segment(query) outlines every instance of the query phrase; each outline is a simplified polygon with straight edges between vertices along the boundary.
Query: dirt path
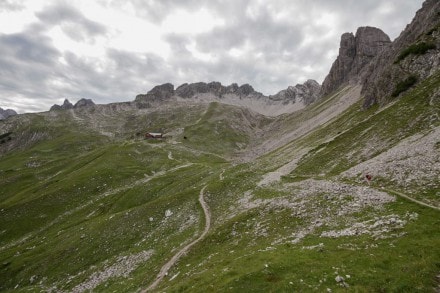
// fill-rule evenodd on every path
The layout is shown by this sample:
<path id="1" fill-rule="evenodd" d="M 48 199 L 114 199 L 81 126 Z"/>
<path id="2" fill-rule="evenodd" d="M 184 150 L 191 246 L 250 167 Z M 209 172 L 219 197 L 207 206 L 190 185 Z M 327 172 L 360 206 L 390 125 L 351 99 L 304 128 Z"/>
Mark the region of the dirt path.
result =
<path id="1" fill-rule="evenodd" d="M 396 190 L 384 189 L 386 192 L 392 194 L 402 197 L 415 203 L 423 206 L 426 207 L 440 211 L 440 207 L 437 207 L 423 202 L 415 199 L 404 194 L 400 192 L 394 191 Z"/>
<path id="2" fill-rule="evenodd" d="M 205 185 L 201 190 L 199 196 L 199 201 L 205 215 L 205 227 L 203 233 L 196 239 L 184 247 L 175 254 L 161 269 L 154 282 L 146 289 L 141 291 L 143 293 L 153 290 L 162 280 L 168 273 L 169 269 L 193 246 L 204 238 L 208 232 L 210 228 L 211 222 L 211 215 L 209 210 L 209 206 L 206 203 L 204 199 L 204 191 L 206 187 Z"/>

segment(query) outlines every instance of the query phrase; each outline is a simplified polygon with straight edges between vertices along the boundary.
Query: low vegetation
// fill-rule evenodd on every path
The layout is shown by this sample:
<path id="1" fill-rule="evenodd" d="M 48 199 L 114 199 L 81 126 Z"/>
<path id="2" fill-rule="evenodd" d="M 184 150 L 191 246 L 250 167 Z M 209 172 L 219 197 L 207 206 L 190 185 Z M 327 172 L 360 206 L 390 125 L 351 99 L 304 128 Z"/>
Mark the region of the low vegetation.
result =
<path id="1" fill-rule="evenodd" d="M 393 91 L 391 95 L 392 97 L 396 97 L 398 96 L 402 93 L 406 91 L 410 88 L 416 83 L 418 79 L 417 76 L 413 75 L 410 75 L 410 76 L 403 80 L 397 83 L 397 84 L 394 91 Z"/>
<path id="2" fill-rule="evenodd" d="M 428 51 L 436 48 L 435 44 L 431 42 L 420 42 L 415 44 L 414 44 L 403 50 L 398 56 L 394 63 L 396 64 L 405 59 L 407 56 L 412 55 L 422 55 L 426 53 Z"/>

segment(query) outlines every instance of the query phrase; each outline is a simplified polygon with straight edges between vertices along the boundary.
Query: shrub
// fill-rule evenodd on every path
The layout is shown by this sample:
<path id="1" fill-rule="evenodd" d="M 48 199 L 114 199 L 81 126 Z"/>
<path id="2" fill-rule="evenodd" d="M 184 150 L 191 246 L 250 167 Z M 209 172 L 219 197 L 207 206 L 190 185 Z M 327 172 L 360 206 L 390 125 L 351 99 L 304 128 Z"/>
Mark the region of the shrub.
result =
<path id="1" fill-rule="evenodd" d="M 404 59 L 409 55 L 411 54 L 416 55 L 421 55 L 425 54 L 428 50 L 435 49 L 436 45 L 434 43 L 428 42 L 430 43 L 422 42 L 420 43 L 414 44 L 405 49 L 400 53 L 395 62 L 396 63 L 397 63 Z"/>
<path id="2" fill-rule="evenodd" d="M 417 82 L 418 78 L 414 75 L 411 75 L 405 79 L 401 81 L 396 85 L 395 89 L 391 95 L 393 96 L 391 97 L 396 97 L 401 93 L 406 91 Z"/>
<path id="3" fill-rule="evenodd" d="M 13 132 L 8 132 L 0 135 L 0 139 L 6 138 L 10 136 L 12 133 Z"/>

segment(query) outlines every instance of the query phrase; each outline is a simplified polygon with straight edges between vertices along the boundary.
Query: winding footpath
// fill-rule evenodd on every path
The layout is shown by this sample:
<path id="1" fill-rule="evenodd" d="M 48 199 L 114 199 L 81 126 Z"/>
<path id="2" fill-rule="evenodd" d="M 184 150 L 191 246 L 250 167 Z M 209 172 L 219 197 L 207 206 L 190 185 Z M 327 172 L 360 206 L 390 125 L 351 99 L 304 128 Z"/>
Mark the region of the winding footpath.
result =
<path id="1" fill-rule="evenodd" d="M 210 228 L 211 224 L 211 214 L 209 210 L 209 207 L 206 203 L 204 197 L 204 191 L 207 186 L 205 185 L 201 190 L 199 196 L 199 201 L 205 215 L 205 227 L 203 233 L 196 239 L 184 247 L 180 250 L 164 265 L 162 267 L 154 282 L 146 289 L 141 291 L 143 293 L 150 291 L 156 288 L 157 286 L 167 274 L 169 270 L 180 258 L 182 256 L 193 246 L 204 238 L 207 234 Z"/>

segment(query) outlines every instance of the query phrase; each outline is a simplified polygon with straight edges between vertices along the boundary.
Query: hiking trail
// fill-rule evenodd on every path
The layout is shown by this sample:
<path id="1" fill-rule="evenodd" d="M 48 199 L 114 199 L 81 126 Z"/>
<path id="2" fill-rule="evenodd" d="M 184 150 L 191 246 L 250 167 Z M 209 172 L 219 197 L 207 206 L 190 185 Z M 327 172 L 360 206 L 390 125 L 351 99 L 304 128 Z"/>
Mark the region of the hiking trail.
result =
<path id="1" fill-rule="evenodd" d="M 169 269 L 193 246 L 204 238 L 208 232 L 210 228 L 211 222 L 211 214 L 209 210 L 209 206 L 206 203 L 204 197 L 204 191 L 207 186 L 205 185 L 201 190 L 199 196 L 199 201 L 205 215 L 205 227 L 203 233 L 196 239 L 181 249 L 164 265 L 162 267 L 154 282 L 146 289 L 141 291 L 143 293 L 150 291 L 156 288 L 157 286 L 168 273 Z"/>

